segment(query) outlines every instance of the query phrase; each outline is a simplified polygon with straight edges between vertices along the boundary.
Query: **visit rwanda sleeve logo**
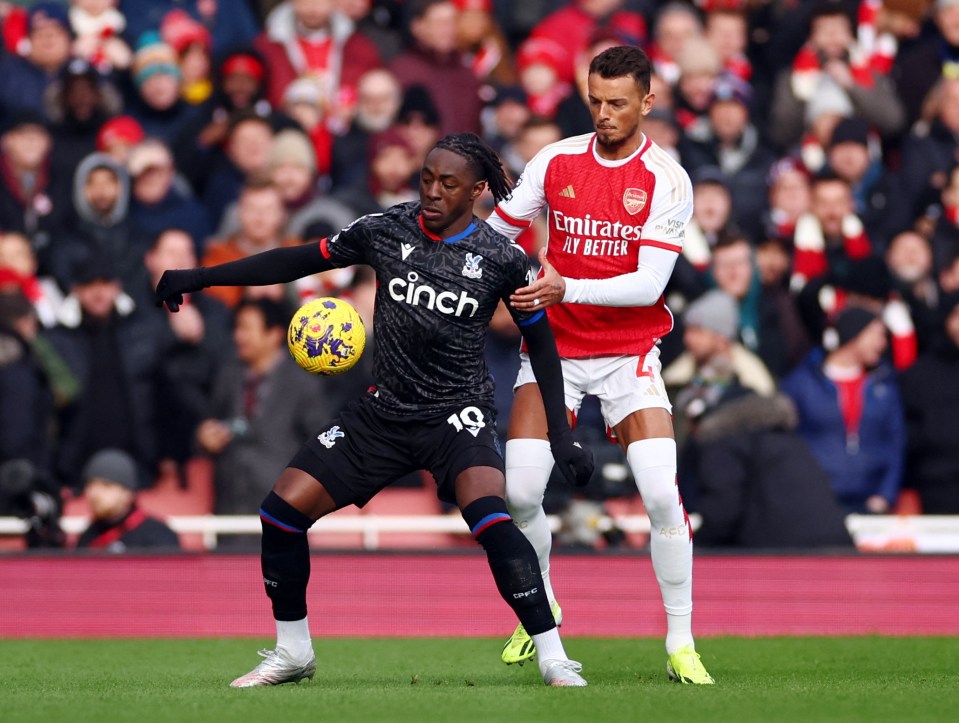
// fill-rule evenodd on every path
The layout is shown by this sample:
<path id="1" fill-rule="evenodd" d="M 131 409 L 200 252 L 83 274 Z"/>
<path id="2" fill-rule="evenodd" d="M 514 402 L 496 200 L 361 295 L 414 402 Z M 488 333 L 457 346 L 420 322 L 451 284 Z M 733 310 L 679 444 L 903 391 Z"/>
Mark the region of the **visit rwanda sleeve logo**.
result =
<path id="1" fill-rule="evenodd" d="M 482 277 L 483 271 L 479 266 L 480 261 L 484 258 L 480 255 L 475 255 L 471 253 L 467 253 L 465 263 L 462 272 L 462 276 L 472 279 L 479 279 Z"/>

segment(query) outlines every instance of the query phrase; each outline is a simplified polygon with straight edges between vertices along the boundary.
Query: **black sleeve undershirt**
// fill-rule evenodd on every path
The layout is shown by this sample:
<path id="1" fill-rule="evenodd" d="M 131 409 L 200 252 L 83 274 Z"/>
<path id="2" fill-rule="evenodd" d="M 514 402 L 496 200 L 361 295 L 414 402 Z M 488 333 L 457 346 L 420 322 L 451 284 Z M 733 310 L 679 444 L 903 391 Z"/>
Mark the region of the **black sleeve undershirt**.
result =
<path id="1" fill-rule="evenodd" d="M 545 312 L 540 319 L 529 325 L 519 326 L 526 343 L 531 365 L 544 402 L 548 427 L 548 433 L 551 443 L 571 433 L 568 424 L 566 412 L 562 369 L 553 334 Z"/>
<path id="2" fill-rule="evenodd" d="M 322 256 L 318 243 L 308 243 L 302 245 L 275 249 L 256 254 L 239 260 L 201 269 L 203 286 L 259 286 L 290 282 L 294 280 L 335 268 L 333 264 Z"/>

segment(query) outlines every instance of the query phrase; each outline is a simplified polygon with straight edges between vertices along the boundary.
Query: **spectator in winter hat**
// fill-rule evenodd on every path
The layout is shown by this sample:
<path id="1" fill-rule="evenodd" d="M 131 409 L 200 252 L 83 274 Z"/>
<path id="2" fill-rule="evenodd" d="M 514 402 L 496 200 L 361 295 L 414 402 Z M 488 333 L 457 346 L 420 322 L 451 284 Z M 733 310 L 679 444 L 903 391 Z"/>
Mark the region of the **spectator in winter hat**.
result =
<path id="1" fill-rule="evenodd" d="M 902 480 L 906 436 L 902 404 L 894 372 L 884 357 L 888 342 L 882 319 L 863 307 L 847 307 L 836 316 L 823 338 L 823 346 L 813 350 L 799 366 L 782 380 L 780 389 L 792 398 L 799 413 L 799 433 L 807 442 L 822 467 L 829 474 L 833 490 L 848 513 L 885 513 L 895 504 Z"/>
<path id="2" fill-rule="evenodd" d="M 83 468 L 84 496 L 90 506 L 93 518 L 91 524 L 81 535 L 77 543 L 78 548 L 100 549 L 116 553 L 145 549 L 179 549 L 178 536 L 164 523 L 147 515 L 137 504 L 136 497 L 141 485 L 136 461 L 127 453 L 118 449 L 104 449 L 93 455 Z"/>
<path id="3" fill-rule="evenodd" d="M 132 182 L 131 217 L 149 239 L 154 237 L 166 228 L 176 227 L 186 230 L 198 245 L 197 254 L 201 253 L 204 244 L 212 229 L 208 213 L 193 195 L 185 184 L 175 183 L 177 170 L 169 148 L 160 139 L 148 138 L 133 148 L 128 155 L 127 166 Z"/>
<path id="4" fill-rule="evenodd" d="M 140 38 L 131 68 L 131 72 L 137 93 L 131 103 L 130 112 L 143 126 L 147 135 L 164 139 L 172 146 L 189 125 L 198 111 L 181 98 L 181 84 L 182 78 L 177 55 L 171 46 L 162 41 L 158 33 L 151 31 Z"/>
<path id="5" fill-rule="evenodd" d="M 28 109 L 38 113 L 44 113 L 44 94 L 49 85 L 60 77 L 60 73 L 70 58 L 72 35 L 66 8 L 59 2 L 37 2 L 32 5 L 27 16 L 26 37 L 21 45 L 20 54 L 4 54 L 0 59 L 0 118 L 14 114 L 18 111 Z"/>
<path id="6" fill-rule="evenodd" d="M 735 76 L 727 74 L 719 77 L 714 83 L 704 127 L 697 126 L 698 133 L 689 133 L 689 142 L 682 145 L 680 151 L 685 166 L 692 171 L 704 165 L 715 165 L 725 174 L 733 202 L 732 218 L 734 223 L 752 238 L 758 238 L 763 232 L 763 215 L 766 210 L 766 181 L 769 169 L 777 157 L 763 142 L 758 131 L 750 121 L 750 106 L 752 99 L 752 90 L 748 83 Z"/>
<path id="7" fill-rule="evenodd" d="M 175 8 L 165 16 L 160 27 L 160 34 L 164 42 L 172 48 L 178 57 L 178 63 L 182 78 L 181 93 L 184 99 L 192 105 L 198 105 L 209 98 L 213 91 L 211 54 L 212 50 L 212 37 L 207 29 L 181 9 Z"/>
<path id="8" fill-rule="evenodd" d="M 562 79 L 561 70 L 565 57 L 565 49 L 553 39 L 532 37 L 523 42 L 517 53 L 517 67 L 519 82 L 527 96 L 529 107 L 534 115 L 550 119 L 555 116 L 559 105 L 564 99 L 573 94 L 573 87 L 571 83 Z"/>
<path id="9" fill-rule="evenodd" d="M 403 100 L 396 121 L 396 128 L 404 138 L 407 144 L 411 148 L 418 165 L 424 160 L 429 151 L 440 138 L 441 128 L 441 121 L 439 113 L 428 91 L 422 86 L 412 86 L 404 92 Z"/>
<path id="10" fill-rule="evenodd" d="M 765 236 L 783 240 L 791 247 L 797 219 L 810 209 L 811 197 L 810 174 L 800 159 L 795 156 L 787 156 L 780 159 L 771 167 L 767 178 L 768 200 L 768 212 L 765 219 Z"/>
<path id="11" fill-rule="evenodd" d="M 827 162 L 830 169 L 849 183 L 852 190 L 856 212 L 864 224 L 867 236 L 881 252 L 895 233 L 908 226 L 912 220 L 907 205 L 900 203 L 903 193 L 898 175 L 886 170 L 882 163 L 879 139 L 872 134 L 865 120 L 853 117 L 842 120 L 834 129 L 827 151 Z"/>
<path id="12" fill-rule="evenodd" d="M 685 351 L 663 371 L 663 379 L 668 387 L 681 387 L 690 384 L 696 376 L 715 382 L 731 382 L 736 379 L 744 386 L 765 395 L 775 392 L 775 382 L 759 358 L 738 342 L 739 328 L 739 310 L 735 299 L 725 291 L 714 289 L 702 295 L 688 306 L 683 316 L 684 331 L 683 340 Z"/>
<path id="13" fill-rule="evenodd" d="M 126 164 L 131 149 L 143 140 L 145 136 L 142 126 L 130 115 L 120 115 L 110 119 L 101 126 L 96 139 L 96 150 L 111 156 L 120 163 Z"/>
<path id="14" fill-rule="evenodd" d="M 282 111 L 288 115 L 306 132 L 313 146 L 311 155 L 314 159 L 321 174 L 325 175 L 329 172 L 332 152 L 333 136 L 327 125 L 326 109 L 328 104 L 322 89 L 315 79 L 307 78 L 300 78 L 289 85 L 284 92 Z"/>
<path id="15" fill-rule="evenodd" d="M 715 85 L 722 71 L 722 67 L 718 53 L 705 38 L 696 37 L 687 40 L 675 59 L 679 72 L 679 77 L 674 90 L 674 103 L 677 119 L 686 134 L 697 139 L 705 137 L 708 133 L 707 127 L 708 121 L 707 116 Z"/>

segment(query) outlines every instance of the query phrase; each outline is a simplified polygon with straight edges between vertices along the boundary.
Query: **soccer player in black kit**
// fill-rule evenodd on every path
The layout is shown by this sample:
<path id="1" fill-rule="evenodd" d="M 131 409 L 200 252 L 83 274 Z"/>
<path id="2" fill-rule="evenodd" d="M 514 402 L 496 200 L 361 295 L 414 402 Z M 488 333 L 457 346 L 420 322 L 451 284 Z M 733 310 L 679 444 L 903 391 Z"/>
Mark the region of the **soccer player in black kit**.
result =
<path id="1" fill-rule="evenodd" d="M 495 434 L 492 379 L 484 358 L 485 331 L 498 303 L 529 282 L 529 262 L 524 252 L 473 215 L 473 204 L 487 184 L 497 202 L 510 194 L 510 185 L 496 155 L 474 134 L 446 136 L 429 152 L 421 171 L 418 202 L 399 204 L 382 213 L 365 216 L 321 242 L 269 251 L 241 260 L 207 268 L 165 271 L 156 288 L 156 301 L 177 312 L 185 293 L 216 285 L 263 285 L 287 282 L 336 267 L 368 263 L 376 273 L 374 388 L 344 409 L 333 423 L 306 442 L 274 484 L 261 506 L 263 577 L 277 626 L 277 645 L 253 671 L 233 681 L 232 687 L 274 685 L 314 677 L 316 662 L 307 621 L 306 591 L 310 570 L 307 530 L 317 519 L 349 504 L 361 506 L 394 480 L 411 471 L 427 468 L 436 479 L 439 497 L 458 506 L 475 539 L 484 547 L 498 590 L 536 642 L 543 681 L 550 686 L 585 686 L 580 664 L 567 658 L 544 591 L 536 553 L 506 512 L 503 458 Z M 587 483 L 594 467 L 589 453 L 574 444 L 566 419 L 561 367 L 546 313 L 510 310 L 525 340 L 547 410 L 549 437 L 556 462 L 568 480 L 578 485 Z"/>

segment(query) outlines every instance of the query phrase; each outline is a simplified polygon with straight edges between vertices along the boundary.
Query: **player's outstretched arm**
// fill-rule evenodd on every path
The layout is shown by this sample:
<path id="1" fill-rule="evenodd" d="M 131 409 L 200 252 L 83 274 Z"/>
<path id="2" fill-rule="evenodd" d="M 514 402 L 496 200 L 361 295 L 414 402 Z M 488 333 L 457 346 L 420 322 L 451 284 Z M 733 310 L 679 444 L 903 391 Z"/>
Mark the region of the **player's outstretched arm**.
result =
<path id="1" fill-rule="evenodd" d="M 180 270 L 167 270 L 162 274 L 155 291 L 155 301 L 158 307 L 165 305 L 175 313 L 183 302 L 183 294 L 193 292 L 211 286 L 255 286 L 285 283 L 335 267 L 321 254 L 318 244 L 308 243 L 298 246 L 269 250 L 243 259 L 214 266 Z"/>
<path id="2" fill-rule="evenodd" d="M 639 254 L 640 260 L 636 271 L 603 279 L 579 279 L 564 277 L 547 261 L 545 248 L 539 252 L 539 259 L 544 273 L 532 284 L 518 289 L 510 296 L 510 303 L 520 311 L 536 310 L 563 302 L 622 307 L 633 306 L 649 306 L 657 303 L 664 291 L 678 257 L 678 250 L 644 246 Z"/>
<path id="3" fill-rule="evenodd" d="M 551 327 L 543 312 L 537 320 L 520 328 L 526 342 L 531 365 L 543 398 L 546 413 L 549 439 L 554 462 L 568 481 L 577 486 L 585 486 L 592 476 L 594 463 L 591 451 L 575 444 L 567 422 L 562 369 Z"/>

